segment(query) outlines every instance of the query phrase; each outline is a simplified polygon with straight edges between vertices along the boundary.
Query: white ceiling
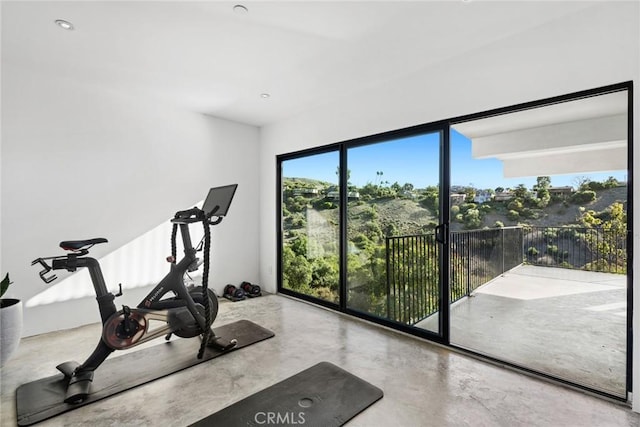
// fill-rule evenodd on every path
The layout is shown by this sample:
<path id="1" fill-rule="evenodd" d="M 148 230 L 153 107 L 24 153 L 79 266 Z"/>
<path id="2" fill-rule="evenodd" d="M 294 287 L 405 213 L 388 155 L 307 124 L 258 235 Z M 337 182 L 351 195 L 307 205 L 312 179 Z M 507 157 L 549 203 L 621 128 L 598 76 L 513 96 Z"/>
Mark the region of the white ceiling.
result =
<path id="1" fill-rule="evenodd" d="M 243 2 L 249 13 L 239 14 L 233 11 L 234 2 L 202 1 L 149 2 L 141 1 L 2 2 L 2 64 L 45 74 L 51 79 L 63 79 L 141 98 L 258 126 L 279 121 L 317 106 L 340 101 L 417 72 L 425 71 L 443 61 L 593 6 L 591 2 L 462 1 L 462 0 L 412 2 L 397 1 L 339 2 L 313 1 Z M 64 31 L 53 23 L 57 18 L 73 22 L 76 31 Z M 272 94 L 267 100 L 261 97 L 262 92 Z"/>

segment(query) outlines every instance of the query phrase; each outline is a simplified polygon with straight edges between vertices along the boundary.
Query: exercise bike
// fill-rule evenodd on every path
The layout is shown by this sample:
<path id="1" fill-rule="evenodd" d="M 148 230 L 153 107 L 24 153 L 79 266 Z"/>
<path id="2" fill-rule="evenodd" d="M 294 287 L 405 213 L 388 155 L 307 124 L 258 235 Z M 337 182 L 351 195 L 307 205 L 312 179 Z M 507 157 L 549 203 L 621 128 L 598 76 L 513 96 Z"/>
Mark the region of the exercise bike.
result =
<path id="1" fill-rule="evenodd" d="M 173 226 L 171 239 L 172 255 L 167 259 L 171 264 L 169 272 L 136 307 L 123 306 L 118 311 L 113 299 L 122 295 L 121 284 L 116 295 L 108 291 L 98 261 L 88 256 L 90 248 L 97 244 L 107 243 L 107 239 L 99 238 L 61 242 L 60 247 L 71 252 L 66 255 L 35 259 L 31 265 L 39 264 L 44 268 L 39 274 L 44 283 L 50 283 L 57 278 L 55 274 L 48 275 L 51 270 L 66 270 L 72 272 L 84 266 L 88 269 L 95 291 L 102 324 L 102 333 L 97 347 L 82 365 L 74 361 L 62 363 L 56 367 L 69 380 L 64 402 L 74 404 L 80 403 L 88 398 L 95 370 L 116 350 L 125 350 L 164 335 L 168 341 L 172 334 L 184 338 L 201 337 L 201 344 L 197 357 L 202 358 L 207 345 L 223 351 L 231 350 L 237 343 L 236 339 L 229 340 L 216 336 L 211 327 L 219 309 L 215 293 L 208 289 L 210 226 L 219 224 L 227 213 L 238 185 L 234 184 L 210 189 L 202 209 L 194 208 L 177 212 L 171 222 Z M 184 275 L 197 269 L 204 263 L 202 286 L 185 286 Z M 204 238 L 196 248 L 192 246 L 189 225 L 201 222 L 204 229 Z M 179 227 L 185 256 L 176 263 L 176 236 Z M 196 255 L 199 250 L 205 250 L 202 263 Z M 159 321 L 161 326 L 150 327 L 150 321 Z"/>

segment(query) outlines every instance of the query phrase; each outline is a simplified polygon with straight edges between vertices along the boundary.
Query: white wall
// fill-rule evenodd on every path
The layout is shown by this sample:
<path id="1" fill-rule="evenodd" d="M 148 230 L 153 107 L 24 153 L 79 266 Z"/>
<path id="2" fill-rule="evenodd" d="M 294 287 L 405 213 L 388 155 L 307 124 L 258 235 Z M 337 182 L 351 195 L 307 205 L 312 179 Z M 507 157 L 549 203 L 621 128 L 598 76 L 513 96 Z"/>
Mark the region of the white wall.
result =
<path id="1" fill-rule="evenodd" d="M 439 120 L 631 80 L 637 85 L 640 78 L 640 53 L 639 6 L 637 2 L 621 3 L 598 3 L 578 14 L 498 42 L 436 66 L 408 76 L 402 81 L 392 82 L 373 91 L 342 99 L 336 99 L 334 103 L 266 127 L 261 130 L 260 166 L 261 170 L 260 281 L 270 292 L 276 289 L 276 170 L 276 155 L 307 148 Z M 635 253 L 640 253 L 640 236 L 636 230 L 634 237 Z M 640 346 L 636 345 L 634 366 L 640 366 Z M 637 389 L 634 408 L 640 408 L 640 390 Z M 634 123 L 638 122 L 638 103 L 636 94 Z M 635 197 L 635 212 L 640 212 L 640 197 Z M 640 308 L 640 292 L 635 292 L 635 306 Z M 640 330 L 640 322 L 636 313 L 634 321 L 635 331 Z M 634 160 L 635 170 L 640 170 L 637 149 Z M 640 375 L 635 374 L 634 383 L 640 385 Z M 640 343 L 640 334 L 633 340 Z M 637 257 L 634 264 L 639 272 Z"/>
<path id="2" fill-rule="evenodd" d="M 91 254 L 99 258 L 115 250 L 167 220 L 178 210 L 188 208 L 204 198 L 211 186 L 238 183 L 239 187 L 228 217 L 213 230 L 213 254 L 210 286 L 220 293 L 225 284 L 244 280 L 258 282 L 258 216 L 256 206 L 260 194 L 257 187 L 258 171 L 257 148 L 259 133 L 255 127 L 179 110 L 119 93 L 116 88 L 92 86 L 53 77 L 54 73 L 21 64 L 3 62 L 2 77 L 1 215 L 2 243 L 2 268 L 10 273 L 14 283 L 7 296 L 16 297 L 26 301 L 48 287 L 38 277 L 39 268 L 30 266 L 30 261 L 38 257 L 61 254 L 58 244 L 62 240 L 107 237 L 110 243 L 94 247 Z M 24 336 L 99 321 L 95 301 L 76 300 L 24 309 Z M 108 287 L 116 290 L 118 282 L 127 283 L 127 277 L 106 277 Z M 139 303 L 126 294 L 115 302 L 133 305 Z M 169 255 L 169 234 L 163 242 Z M 139 253 L 140 262 L 144 262 L 145 253 Z M 73 311 L 73 316 L 61 315 Z"/>

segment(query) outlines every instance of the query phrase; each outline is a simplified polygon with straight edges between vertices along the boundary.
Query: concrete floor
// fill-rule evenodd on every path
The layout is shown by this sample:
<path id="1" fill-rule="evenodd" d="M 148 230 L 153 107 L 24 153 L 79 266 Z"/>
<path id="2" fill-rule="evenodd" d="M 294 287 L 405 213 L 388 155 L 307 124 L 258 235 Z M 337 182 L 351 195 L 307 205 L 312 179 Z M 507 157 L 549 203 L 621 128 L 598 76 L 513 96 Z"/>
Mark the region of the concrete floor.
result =
<path id="1" fill-rule="evenodd" d="M 235 303 L 222 300 L 217 325 L 248 318 L 274 331 L 275 337 L 154 382 L 86 406 L 43 422 L 38 426 L 144 426 L 185 426 L 321 361 L 332 362 L 383 389 L 386 396 L 349 422 L 352 426 L 640 426 L 640 414 L 632 412 L 628 407 L 484 362 L 425 341 L 276 294 Z M 15 357 L 1 369 L 1 426 L 15 425 L 15 390 L 18 385 L 56 373 L 54 364 L 71 359 L 81 359 L 91 351 L 99 332 L 98 324 L 23 339 Z"/>
<path id="2" fill-rule="evenodd" d="M 624 398 L 626 393 L 626 279 L 624 275 L 532 266 L 520 266 L 476 290 L 471 296 L 454 303 L 451 309 L 451 331 L 450 340 L 452 344 L 614 395 Z M 428 319 L 415 326 L 430 328 L 437 319 Z"/>

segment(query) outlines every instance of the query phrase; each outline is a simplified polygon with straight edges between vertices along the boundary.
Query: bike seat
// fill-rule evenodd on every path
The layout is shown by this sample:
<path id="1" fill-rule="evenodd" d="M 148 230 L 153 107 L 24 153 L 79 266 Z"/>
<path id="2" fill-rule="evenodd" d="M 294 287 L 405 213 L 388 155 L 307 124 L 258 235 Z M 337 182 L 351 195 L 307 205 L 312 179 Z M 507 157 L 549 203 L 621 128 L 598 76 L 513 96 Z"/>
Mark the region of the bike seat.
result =
<path id="1" fill-rule="evenodd" d="M 60 247 L 65 250 L 77 251 L 79 250 L 86 249 L 100 243 L 106 243 L 109 241 L 105 238 L 96 238 L 92 239 L 84 240 L 68 241 L 64 241 L 59 244 Z"/>

